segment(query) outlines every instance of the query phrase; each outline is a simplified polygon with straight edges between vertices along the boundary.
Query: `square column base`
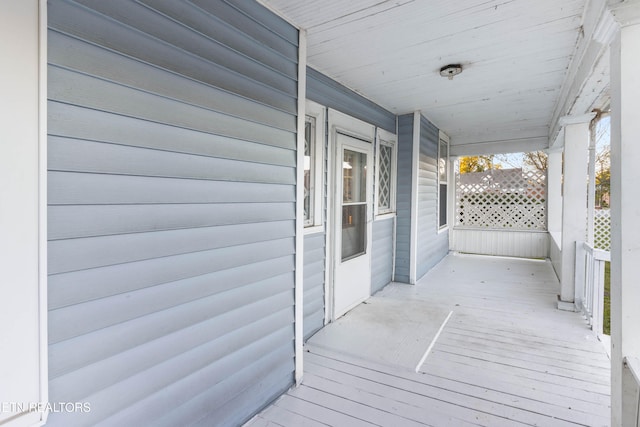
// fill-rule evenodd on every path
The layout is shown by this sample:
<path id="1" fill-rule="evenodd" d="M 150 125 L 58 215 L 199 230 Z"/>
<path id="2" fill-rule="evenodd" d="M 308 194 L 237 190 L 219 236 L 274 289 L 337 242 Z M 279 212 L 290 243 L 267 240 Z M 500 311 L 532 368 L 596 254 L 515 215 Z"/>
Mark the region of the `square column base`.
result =
<path id="1" fill-rule="evenodd" d="M 557 307 L 559 310 L 566 311 L 575 312 L 577 311 L 575 305 L 575 303 L 573 302 L 562 301 L 560 295 L 558 295 L 557 298 Z"/>

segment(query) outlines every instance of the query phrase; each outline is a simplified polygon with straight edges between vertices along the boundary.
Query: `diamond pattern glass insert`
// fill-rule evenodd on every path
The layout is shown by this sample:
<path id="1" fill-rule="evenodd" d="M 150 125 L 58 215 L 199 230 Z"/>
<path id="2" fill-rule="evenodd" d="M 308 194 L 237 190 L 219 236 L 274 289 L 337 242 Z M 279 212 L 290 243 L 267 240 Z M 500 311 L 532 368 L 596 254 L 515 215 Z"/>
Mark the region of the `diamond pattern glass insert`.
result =
<path id="1" fill-rule="evenodd" d="M 538 171 L 526 171 L 520 168 L 512 169 L 499 169 L 461 174 L 456 170 L 456 199 L 455 222 L 456 226 L 491 229 L 529 230 L 546 230 L 546 173 Z"/>
<path id="2" fill-rule="evenodd" d="M 392 147 L 380 144 L 379 176 L 378 189 L 378 208 L 381 210 L 387 210 L 391 208 L 391 176 L 392 154 Z"/>

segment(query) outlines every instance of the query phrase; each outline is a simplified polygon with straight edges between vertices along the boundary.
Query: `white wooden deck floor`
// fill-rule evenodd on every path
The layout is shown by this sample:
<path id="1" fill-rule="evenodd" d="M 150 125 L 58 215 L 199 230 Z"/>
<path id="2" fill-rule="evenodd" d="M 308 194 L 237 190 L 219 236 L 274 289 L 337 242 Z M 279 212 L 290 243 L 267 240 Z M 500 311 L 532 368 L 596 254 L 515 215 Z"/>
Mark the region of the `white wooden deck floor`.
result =
<path id="1" fill-rule="evenodd" d="M 602 345 L 593 337 L 579 314 L 556 310 L 557 281 L 549 262 L 462 255 L 449 255 L 415 286 L 391 284 L 374 297 L 424 301 L 440 309 L 450 309 L 453 313 L 419 372 L 400 367 L 378 364 L 365 354 L 360 357 L 313 345 L 313 337 L 308 344 L 304 361 L 305 371 L 302 385 L 289 391 L 246 425 L 253 427 L 266 426 L 447 426 L 470 425 L 499 426 L 531 425 L 544 426 L 608 426 L 610 407 L 609 384 L 610 364 Z"/>

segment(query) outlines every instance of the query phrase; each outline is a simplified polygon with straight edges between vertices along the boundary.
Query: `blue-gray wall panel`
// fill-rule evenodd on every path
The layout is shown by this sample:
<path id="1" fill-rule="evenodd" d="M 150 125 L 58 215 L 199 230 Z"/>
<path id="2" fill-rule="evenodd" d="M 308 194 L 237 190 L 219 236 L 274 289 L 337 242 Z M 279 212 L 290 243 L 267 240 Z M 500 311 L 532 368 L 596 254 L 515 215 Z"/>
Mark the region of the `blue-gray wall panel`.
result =
<path id="1" fill-rule="evenodd" d="M 372 276 L 371 293 L 373 294 L 381 289 L 392 281 L 393 257 L 393 239 L 394 217 L 382 220 L 377 220 L 373 222 L 372 253 Z"/>
<path id="2" fill-rule="evenodd" d="M 198 155 L 209 157 L 238 160 L 255 163 L 263 163 L 294 167 L 296 161 L 293 141 L 277 141 L 273 144 L 263 140 L 251 141 L 218 135 L 124 116 L 51 101 L 48 104 L 49 127 L 50 138 L 55 137 L 110 143 L 127 146 Z"/>
<path id="3" fill-rule="evenodd" d="M 286 130 L 295 131 L 296 123 L 291 114 L 260 104 L 248 99 L 242 99 L 231 93 L 212 86 L 205 86 L 201 83 L 161 68 L 153 67 L 140 61 L 94 45 L 74 37 L 52 31 L 48 39 L 51 47 L 48 52 L 49 63 L 72 70 L 79 70 L 83 73 L 122 85 L 132 87 L 164 97 L 183 101 L 216 111 Z M 107 62 L 113 64 L 113 68 L 100 66 Z"/>
<path id="4" fill-rule="evenodd" d="M 324 303 L 325 255 L 326 257 L 325 244 L 325 232 L 306 235 L 304 239 L 304 310 L 304 334 L 305 340 L 323 327 L 325 310 Z"/>
<path id="5" fill-rule="evenodd" d="M 110 19 L 106 16 L 96 13 L 89 8 L 80 7 L 69 1 L 58 0 L 49 3 L 48 16 L 50 27 L 56 32 L 64 33 L 76 37 L 147 63 L 154 67 L 159 67 L 198 81 L 205 85 L 210 85 L 294 114 L 296 110 L 295 92 L 285 93 L 278 89 L 270 87 L 258 80 L 246 77 L 244 73 L 232 70 L 217 62 L 215 58 L 202 57 L 196 54 L 164 42 L 157 38 L 140 31 L 134 26 L 122 24 L 116 19 Z M 133 2 L 93 0 L 94 6 L 106 8 L 116 16 L 125 15 Z M 166 29 L 180 25 L 175 23 L 169 23 L 162 29 L 163 33 L 169 33 Z M 240 31 L 235 37 L 250 37 Z M 297 53 L 297 46 L 290 45 L 293 51 Z M 254 25 L 245 29 L 252 30 L 259 26 Z M 73 16 L 73 21 L 67 18 Z M 210 2 L 217 4 L 224 2 Z"/>
<path id="6" fill-rule="evenodd" d="M 297 51 L 297 30 L 256 2 L 214 2 L 55 0 L 49 2 L 49 188 L 49 386 L 51 401 L 91 401 L 92 411 L 84 414 L 52 413 L 47 425 L 212 425 L 239 425 L 293 384 Z M 311 320 L 323 311 L 324 235 L 319 241 L 309 240 L 305 279 L 312 285 L 305 296 Z"/>
<path id="7" fill-rule="evenodd" d="M 420 131 L 419 163 L 418 178 L 418 204 L 416 274 L 418 279 L 422 276 L 446 255 L 448 251 L 448 231 L 438 233 L 437 204 L 438 183 L 437 178 L 437 164 L 439 133 L 438 129 L 423 116 L 421 116 Z"/>
<path id="8" fill-rule="evenodd" d="M 396 130 L 396 116 L 392 113 L 319 72 L 309 67 L 307 69 L 307 98 L 324 106 L 337 110 L 386 130 L 395 134 Z"/>
<path id="9" fill-rule="evenodd" d="M 409 283 L 410 275 L 411 218 L 412 200 L 413 142 L 413 130 L 414 114 L 406 114 L 398 117 L 398 160 L 397 193 L 396 198 L 397 208 L 395 276 L 394 281 Z"/>

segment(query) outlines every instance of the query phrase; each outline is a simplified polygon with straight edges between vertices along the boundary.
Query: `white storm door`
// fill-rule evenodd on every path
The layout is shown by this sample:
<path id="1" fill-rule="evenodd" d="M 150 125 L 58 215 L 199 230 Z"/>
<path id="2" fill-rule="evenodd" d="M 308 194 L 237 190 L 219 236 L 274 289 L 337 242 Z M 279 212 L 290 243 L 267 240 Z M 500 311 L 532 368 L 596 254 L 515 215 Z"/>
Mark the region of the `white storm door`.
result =
<path id="1" fill-rule="evenodd" d="M 337 144 L 335 168 L 336 190 L 335 210 L 334 214 L 335 236 L 335 269 L 333 285 L 334 305 L 334 320 L 366 299 L 370 296 L 371 270 L 371 240 L 373 207 L 372 200 L 373 144 L 339 133 L 336 140 Z"/>

